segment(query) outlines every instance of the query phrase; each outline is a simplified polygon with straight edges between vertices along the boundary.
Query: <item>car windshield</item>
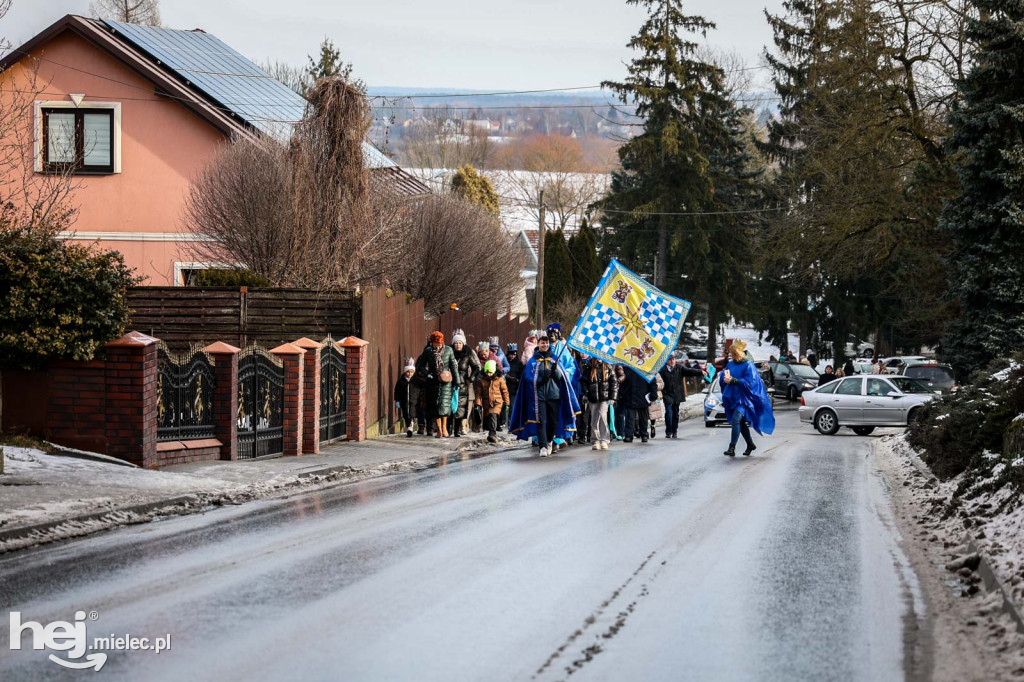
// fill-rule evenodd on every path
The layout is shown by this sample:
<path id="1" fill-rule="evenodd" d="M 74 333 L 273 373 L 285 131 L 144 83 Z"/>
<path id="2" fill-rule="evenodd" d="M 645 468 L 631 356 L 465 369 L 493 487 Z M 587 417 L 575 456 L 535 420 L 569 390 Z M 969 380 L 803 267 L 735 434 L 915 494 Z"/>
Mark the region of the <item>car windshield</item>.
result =
<path id="1" fill-rule="evenodd" d="M 953 386 L 955 382 L 953 373 L 950 369 L 939 366 L 911 366 L 906 369 L 905 374 L 908 377 L 921 380 L 942 387 L 949 387 Z"/>
<path id="2" fill-rule="evenodd" d="M 710 393 L 714 395 L 721 395 L 721 387 L 719 379 L 720 375 L 715 377 L 710 386 Z"/>
<path id="3" fill-rule="evenodd" d="M 798 364 L 794 364 L 789 366 L 793 374 L 801 378 L 818 380 L 820 375 L 812 368 L 810 366 Z"/>
<path id="4" fill-rule="evenodd" d="M 904 376 L 888 376 L 887 379 L 897 387 L 901 392 L 910 394 L 913 393 L 933 393 L 933 390 L 918 380 Z"/>

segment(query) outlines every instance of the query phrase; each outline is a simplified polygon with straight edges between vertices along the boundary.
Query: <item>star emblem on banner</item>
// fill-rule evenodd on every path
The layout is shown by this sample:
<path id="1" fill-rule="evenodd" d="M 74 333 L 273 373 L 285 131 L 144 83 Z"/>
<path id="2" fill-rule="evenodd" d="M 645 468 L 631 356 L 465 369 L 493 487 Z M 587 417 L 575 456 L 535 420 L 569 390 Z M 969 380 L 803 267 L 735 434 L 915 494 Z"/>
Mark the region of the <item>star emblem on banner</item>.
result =
<path id="1" fill-rule="evenodd" d="M 632 310 L 627 306 L 625 306 L 626 310 L 621 315 L 621 319 L 614 324 L 624 327 L 623 339 L 632 336 L 639 340 L 642 338 L 642 334 L 645 327 L 646 321 L 641 315 L 639 308 L 636 310 Z"/>

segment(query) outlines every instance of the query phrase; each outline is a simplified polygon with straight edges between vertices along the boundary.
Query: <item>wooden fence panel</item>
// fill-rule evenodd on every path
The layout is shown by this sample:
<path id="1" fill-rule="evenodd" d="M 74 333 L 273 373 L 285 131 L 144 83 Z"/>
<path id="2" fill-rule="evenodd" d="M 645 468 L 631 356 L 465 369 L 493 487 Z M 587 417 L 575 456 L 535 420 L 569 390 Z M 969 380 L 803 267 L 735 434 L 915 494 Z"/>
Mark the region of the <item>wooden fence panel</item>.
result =
<path id="1" fill-rule="evenodd" d="M 245 287 L 138 287 L 128 290 L 128 303 L 133 312 L 129 327 L 160 339 L 173 348 L 185 347 L 191 344 L 222 341 L 241 347 L 254 343 L 270 346 L 292 341 L 305 336 L 325 336 L 329 334 L 337 338 L 360 333 L 358 304 L 352 292 L 319 293 L 315 291 L 294 289 L 253 289 Z"/>

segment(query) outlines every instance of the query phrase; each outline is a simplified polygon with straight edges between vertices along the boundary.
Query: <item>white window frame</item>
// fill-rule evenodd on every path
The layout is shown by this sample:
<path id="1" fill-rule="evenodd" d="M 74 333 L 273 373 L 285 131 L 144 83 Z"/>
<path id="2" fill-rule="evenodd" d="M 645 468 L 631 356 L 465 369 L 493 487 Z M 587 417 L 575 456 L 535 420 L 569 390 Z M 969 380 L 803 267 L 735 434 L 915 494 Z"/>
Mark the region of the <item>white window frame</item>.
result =
<path id="1" fill-rule="evenodd" d="M 231 269 L 240 267 L 240 263 L 216 262 L 184 262 L 176 261 L 174 264 L 174 286 L 184 286 L 184 279 L 183 270 L 189 270 L 222 269 Z"/>
<path id="2" fill-rule="evenodd" d="M 34 101 L 35 130 L 34 139 L 34 171 L 40 173 L 44 172 L 42 143 L 43 137 L 43 122 L 42 109 L 67 109 L 71 110 L 86 109 L 100 109 L 113 111 L 113 133 L 112 146 L 113 174 L 121 174 L 121 102 L 89 102 L 83 101 L 77 105 L 71 101 Z"/>

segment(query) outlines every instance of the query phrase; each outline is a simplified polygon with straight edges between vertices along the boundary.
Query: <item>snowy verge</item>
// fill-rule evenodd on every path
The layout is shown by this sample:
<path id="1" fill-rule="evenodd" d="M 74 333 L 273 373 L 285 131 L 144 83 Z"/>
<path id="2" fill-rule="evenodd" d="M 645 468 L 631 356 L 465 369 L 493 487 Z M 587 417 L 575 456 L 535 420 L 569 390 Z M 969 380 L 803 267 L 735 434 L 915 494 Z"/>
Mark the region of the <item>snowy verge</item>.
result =
<path id="1" fill-rule="evenodd" d="M 905 433 L 875 439 L 874 455 L 889 476 L 893 486 L 893 495 L 911 552 L 921 558 L 914 565 L 919 573 L 930 574 L 933 579 L 930 598 L 933 618 L 957 621 L 937 628 L 969 640 L 987 665 L 995 666 L 989 679 L 1024 678 L 1024 639 L 1019 622 L 1019 606 L 1024 596 L 1024 508 L 1000 508 L 996 493 L 965 501 L 957 496 L 959 477 L 943 482 L 936 478 L 907 443 Z M 942 636 L 937 635 L 937 647 L 943 646 Z"/>

